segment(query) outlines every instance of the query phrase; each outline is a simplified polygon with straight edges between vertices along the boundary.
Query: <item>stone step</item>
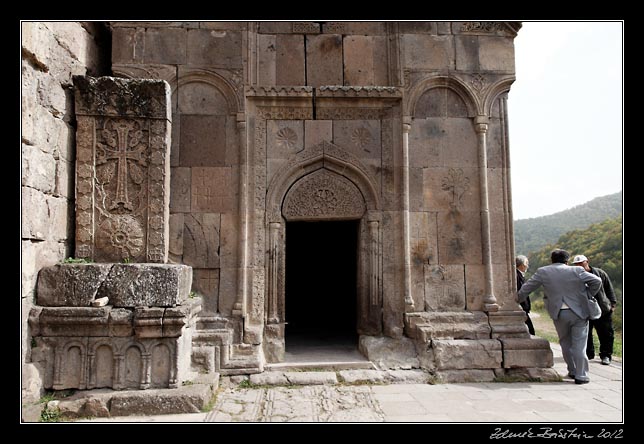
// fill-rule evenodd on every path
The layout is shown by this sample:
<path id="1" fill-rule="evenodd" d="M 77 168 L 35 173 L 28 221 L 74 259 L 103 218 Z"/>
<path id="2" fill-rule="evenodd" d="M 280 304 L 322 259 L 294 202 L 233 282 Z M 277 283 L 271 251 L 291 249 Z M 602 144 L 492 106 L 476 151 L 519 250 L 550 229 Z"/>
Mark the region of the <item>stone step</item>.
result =
<path id="1" fill-rule="evenodd" d="M 325 384 L 334 385 L 339 383 L 352 385 L 371 384 L 411 383 L 420 384 L 430 383 L 430 378 L 428 373 L 421 370 L 386 370 L 364 369 L 354 369 L 334 371 L 277 371 L 276 369 L 259 374 L 254 374 L 249 376 L 249 382 L 254 385 L 264 386 L 281 385 L 318 385 Z"/>
<path id="2" fill-rule="evenodd" d="M 264 368 L 267 371 L 279 371 L 283 372 L 288 371 L 307 371 L 321 369 L 332 371 L 362 369 L 367 369 L 371 370 L 376 369 L 375 365 L 372 362 L 364 360 L 366 361 L 346 361 L 330 362 L 326 361 L 322 362 L 287 362 L 265 364 Z"/>
<path id="3" fill-rule="evenodd" d="M 490 327 L 487 315 L 483 312 L 421 312 L 409 313 L 405 315 L 405 331 L 406 335 L 425 343 L 433 339 L 479 339 L 490 338 Z"/>
<path id="4" fill-rule="evenodd" d="M 89 417 L 102 418 L 116 416 L 147 415 L 158 415 L 188 413 L 198 413 L 204 411 L 212 400 L 219 386 L 219 373 L 212 373 L 208 375 L 198 375 L 192 380 L 183 382 L 178 388 L 170 389 L 129 390 L 116 391 L 109 389 L 81 390 L 64 399 L 51 401 L 44 407 L 63 418 L 78 418 Z"/>

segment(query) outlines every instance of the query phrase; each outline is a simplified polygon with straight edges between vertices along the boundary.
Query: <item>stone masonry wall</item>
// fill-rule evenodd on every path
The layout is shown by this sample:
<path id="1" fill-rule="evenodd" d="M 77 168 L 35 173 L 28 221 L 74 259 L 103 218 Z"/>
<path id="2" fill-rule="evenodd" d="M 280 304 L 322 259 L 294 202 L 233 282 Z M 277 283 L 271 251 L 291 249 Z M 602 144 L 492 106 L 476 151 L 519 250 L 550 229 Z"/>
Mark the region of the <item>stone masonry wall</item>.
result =
<path id="1" fill-rule="evenodd" d="M 23 384 L 23 401 L 39 398 L 42 385 L 40 373 L 30 362 L 31 339 L 28 329 L 27 317 L 34 301 L 37 273 L 43 267 L 52 265 L 73 254 L 74 227 L 73 223 L 75 139 L 72 75 L 104 75 L 104 52 L 109 52 L 109 45 L 105 46 L 103 38 L 106 30 L 96 23 L 83 24 L 76 22 L 22 22 L 21 27 L 22 60 L 21 93 L 22 156 L 21 195 L 21 249 L 22 253 L 21 282 L 21 305 Z"/>

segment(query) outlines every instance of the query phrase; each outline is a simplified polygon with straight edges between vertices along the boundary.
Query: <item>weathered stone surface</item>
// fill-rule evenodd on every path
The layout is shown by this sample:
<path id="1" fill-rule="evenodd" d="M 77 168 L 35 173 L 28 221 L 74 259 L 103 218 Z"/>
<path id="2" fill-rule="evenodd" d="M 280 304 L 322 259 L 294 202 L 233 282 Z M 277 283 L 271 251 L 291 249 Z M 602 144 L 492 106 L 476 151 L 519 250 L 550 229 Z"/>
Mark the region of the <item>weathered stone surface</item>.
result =
<path id="1" fill-rule="evenodd" d="M 387 373 L 385 371 L 377 370 L 342 370 L 338 372 L 340 380 L 348 384 L 369 383 L 384 383 L 387 377 Z"/>
<path id="2" fill-rule="evenodd" d="M 343 79 L 342 36 L 335 34 L 311 35 L 306 37 L 307 85 L 311 86 L 334 85 L 343 85 Z"/>
<path id="3" fill-rule="evenodd" d="M 22 208 L 31 208 L 30 212 L 23 211 L 21 215 L 21 235 L 23 239 L 29 239 L 41 241 L 50 237 L 49 234 L 51 227 L 48 221 L 49 213 L 48 215 L 47 197 L 44 193 L 29 187 L 21 187 L 21 202 Z"/>
<path id="4" fill-rule="evenodd" d="M 464 274 L 464 266 L 460 265 L 424 265 L 424 280 L 425 308 L 429 311 L 450 311 L 465 310 L 466 306 Z"/>
<path id="5" fill-rule="evenodd" d="M 352 153 L 357 157 L 361 159 L 376 159 L 380 160 L 382 155 L 381 140 L 381 128 L 380 121 L 376 120 L 336 120 L 333 124 L 333 131 L 334 143 Z"/>
<path id="6" fill-rule="evenodd" d="M 224 31 L 218 31 L 203 29 L 189 29 L 187 33 L 187 65 L 208 66 L 227 68 L 242 68 L 242 37 L 241 33 L 230 30 Z"/>
<path id="7" fill-rule="evenodd" d="M 183 237 L 183 262 L 195 268 L 218 268 L 220 265 L 220 258 L 219 254 L 220 248 L 220 215 L 212 213 L 195 213 L 185 215 L 185 223 Z"/>
<path id="8" fill-rule="evenodd" d="M 478 311 L 460 311 L 456 312 L 429 312 L 413 313 L 406 315 L 405 324 L 406 334 L 421 341 L 423 343 L 427 343 L 436 339 L 486 339 L 490 337 L 490 329 L 487 316 L 484 312 Z"/>
<path id="9" fill-rule="evenodd" d="M 423 21 L 407 21 L 398 23 L 399 31 L 402 34 L 430 34 L 437 35 L 437 22 Z"/>
<path id="10" fill-rule="evenodd" d="M 191 185 L 192 181 L 191 176 L 191 168 L 186 168 L 180 167 L 171 169 L 171 174 L 170 209 L 173 212 L 178 212 L 185 213 L 190 212 L 191 198 Z"/>
<path id="11" fill-rule="evenodd" d="M 514 46 L 512 40 L 503 37 L 483 36 L 479 36 L 479 62 L 481 70 L 493 71 L 515 72 L 514 55 Z"/>
<path id="12" fill-rule="evenodd" d="M 478 36 L 466 35 L 459 35 L 454 36 L 456 63 L 456 69 L 466 71 L 479 71 L 479 45 Z"/>
<path id="13" fill-rule="evenodd" d="M 170 214 L 169 229 L 169 256 L 172 261 L 177 262 L 181 262 L 181 257 L 183 253 L 183 243 L 184 221 L 184 214 L 180 213 Z"/>
<path id="14" fill-rule="evenodd" d="M 269 159 L 286 159 L 300 152 L 304 149 L 304 122 L 300 121 L 280 120 L 278 121 L 272 120 L 267 123 L 267 155 Z"/>
<path id="15" fill-rule="evenodd" d="M 254 374 L 250 375 L 250 383 L 258 385 L 286 385 L 290 384 L 284 373 L 270 371 L 259 374 Z"/>
<path id="16" fill-rule="evenodd" d="M 406 34 L 401 36 L 403 51 L 403 59 L 404 67 L 412 69 L 432 69 L 437 70 L 454 69 L 454 52 L 452 39 L 446 36 L 437 36 L 418 34 Z"/>
<path id="17" fill-rule="evenodd" d="M 424 384 L 428 383 L 429 379 L 429 374 L 422 370 L 387 370 L 385 373 L 387 381 L 394 384 Z"/>
<path id="18" fill-rule="evenodd" d="M 520 307 L 511 297 L 509 302 L 507 303 L 512 305 L 504 308 L 506 309 L 489 313 L 489 321 L 492 331 L 491 333 L 493 338 L 522 338 L 527 339 L 530 337 L 525 324 L 525 316 Z"/>
<path id="19" fill-rule="evenodd" d="M 132 27 L 130 28 L 117 27 L 112 30 L 112 64 L 127 63 L 143 63 L 144 49 L 145 29 Z"/>
<path id="20" fill-rule="evenodd" d="M 56 163 L 52 155 L 43 152 L 38 148 L 23 144 L 22 147 L 22 185 L 36 189 L 43 192 L 50 192 L 54 190 L 55 183 Z"/>
<path id="21" fill-rule="evenodd" d="M 530 367 L 548 368 L 553 366 L 553 354 L 549 342 L 545 339 L 536 337 L 532 337 L 528 339 L 514 338 L 501 338 L 500 340 L 503 345 L 503 363 L 505 368 Z"/>
<path id="22" fill-rule="evenodd" d="M 410 338 L 403 337 L 396 339 L 385 337 L 379 337 L 367 336 L 361 335 L 359 343 L 359 349 L 364 355 L 380 369 L 384 370 L 389 369 L 403 369 L 418 368 L 419 364 L 415 347 L 413 342 Z"/>
<path id="23" fill-rule="evenodd" d="M 97 297 L 108 297 L 113 307 L 132 307 L 145 306 L 172 307 L 185 301 L 189 295 L 192 276 L 192 268 L 185 265 L 155 264 L 114 264 L 108 276 L 98 292 Z"/>
<path id="24" fill-rule="evenodd" d="M 30 325 L 34 336 L 46 336 L 79 337 L 88 337 L 109 336 L 109 322 L 110 306 L 97 308 L 91 307 L 43 307 L 39 313 L 34 313 L 30 314 Z"/>
<path id="25" fill-rule="evenodd" d="M 235 205 L 234 197 L 237 185 L 233 180 L 232 167 L 196 167 L 192 168 L 191 183 L 191 209 L 193 213 L 199 213 L 203 212 L 212 213 L 222 213 L 231 212 Z"/>
<path id="26" fill-rule="evenodd" d="M 490 382 L 495 380 L 496 376 L 493 370 L 473 369 L 466 369 L 462 370 L 441 370 L 435 372 L 435 376 L 441 383 L 455 383 L 478 382 Z"/>
<path id="27" fill-rule="evenodd" d="M 555 369 L 549 368 L 511 368 L 505 370 L 505 375 L 511 378 L 522 379 L 527 381 L 538 380 L 542 382 L 557 382 L 561 381 L 561 377 Z"/>
<path id="28" fill-rule="evenodd" d="M 345 85 L 371 85 L 382 84 L 375 82 L 374 74 L 374 37 L 368 36 L 348 36 L 343 39 L 344 78 Z"/>
<path id="29" fill-rule="evenodd" d="M 284 375 L 289 384 L 298 385 L 310 385 L 333 384 L 337 383 L 336 373 L 332 372 L 285 372 Z"/>
<path id="30" fill-rule="evenodd" d="M 434 354 L 437 368 L 441 370 L 448 369 L 473 369 L 496 368 L 501 367 L 502 359 L 502 345 L 498 340 L 488 339 L 480 339 L 478 340 L 433 340 L 431 345 L 434 350 Z"/>
<path id="31" fill-rule="evenodd" d="M 439 212 L 437 217 L 438 235 L 439 263 L 447 265 L 450 264 L 480 264 L 482 260 L 481 246 L 480 211 L 450 211 L 448 212 Z"/>
<path id="32" fill-rule="evenodd" d="M 333 128 L 332 121 L 328 120 L 305 120 L 305 148 L 312 147 L 324 141 L 329 142 L 333 141 Z"/>
<path id="33" fill-rule="evenodd" d="M 211 84 L 199 80 L 203 80 L 204 74 L 200 75 L 196 80 L 187 81 L 183 79 L 194 73 L 187 69 L 179 69 L 178 105 L 178 109 L 181 115 L 205 115 L 222 116 L 229 113 L 229 106 L 227 100 L 220 90 Z"/>
<path id="34" fill-rule="evenodd" d="M 226 129 L 226 116 L 198 115 L 187 115 L 185 114 L 181 116 L 180 124 L 182 129 L 180 139 L 180 166 L 224 166 L 225 162 L 227 138 Z"/>
<path id="35" fill-rule="evenodd" d="M 149 63 L 180 64 L 186 63 L 187 41 L 187 29 L 171 28 L 164 29 L 159 28 L 157 29 L 147 29 L 145 33 L 144 42 L 145 53 L 144 54 L 144 62 Z"/>
<path id="36" fill-rule="evenodd" d="M 41 269 L 38 280 L 37 295 L 38 304 L 42 306 L 58 306 L 89 307 L 96 298 L 99 288 L 105 280 L 112 267 L 112 264 L 60 264 Z"/>

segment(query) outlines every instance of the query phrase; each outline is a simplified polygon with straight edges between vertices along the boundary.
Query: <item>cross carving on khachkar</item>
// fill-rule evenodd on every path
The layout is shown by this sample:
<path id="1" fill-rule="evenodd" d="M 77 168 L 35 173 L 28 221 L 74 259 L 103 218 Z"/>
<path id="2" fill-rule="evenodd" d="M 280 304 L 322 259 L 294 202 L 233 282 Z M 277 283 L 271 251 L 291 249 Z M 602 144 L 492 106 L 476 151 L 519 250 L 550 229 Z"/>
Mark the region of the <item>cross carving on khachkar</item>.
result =
<path id="1" fill-rule="evenodd" d="M 170 182 L 170 135 L 171 117 L 170 88 L 166 81 L 74 76 L 77 125 L 76 194 L 76 257 L 90 259 L 96 262 L 167 262 Z"/>

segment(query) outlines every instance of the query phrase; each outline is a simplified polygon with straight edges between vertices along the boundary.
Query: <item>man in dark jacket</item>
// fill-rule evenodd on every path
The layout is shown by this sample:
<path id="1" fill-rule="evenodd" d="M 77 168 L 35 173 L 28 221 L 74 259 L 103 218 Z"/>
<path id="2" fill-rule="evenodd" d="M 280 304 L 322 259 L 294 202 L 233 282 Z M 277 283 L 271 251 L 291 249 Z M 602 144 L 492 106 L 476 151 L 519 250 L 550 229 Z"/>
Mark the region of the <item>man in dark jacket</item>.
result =
<path id="1" fill-rule="evenodd" d="M 525 273 L 529 266 L 529 262 L 527 257 L 523 255 L 518 255 L 515 259 L 516 266 L 517 282 L 517 291 L 521 289 L 522 286 L 525 281 Z M 529 315 L 531 308 L 531 304 L 530 299 L 528 296 L 524 301 L 520 303 L 521 307 L 522 307 L 526 314 L 526 320 L 525 322 L 531 335 L 536 335 L 535 330 Z"/>
<path id="2" fill-rule="evenodd" d="M 593 326 L 597 332 L 600 344 L 599 353 L 602 365 L 609 365 L 612 358 L 614 339 L 614 330 L 612 322 L 612 314 L 616 305 L 616 300 L 612 284 L 606 272 L 599 268 L 589 266 L 588 260 L 585 255 L 576 255 L 573 260 L 573 265 L 580 266 L 586 271 L 598 276 L 602 281 L 602 287 L 596 296 L 596 298 L 602 310 L 602 316 L 598 319 L 594 320 L 590 320 L 586 353 L 589 360 L 594 359 L 595 351 L 593 340 Z"/>

